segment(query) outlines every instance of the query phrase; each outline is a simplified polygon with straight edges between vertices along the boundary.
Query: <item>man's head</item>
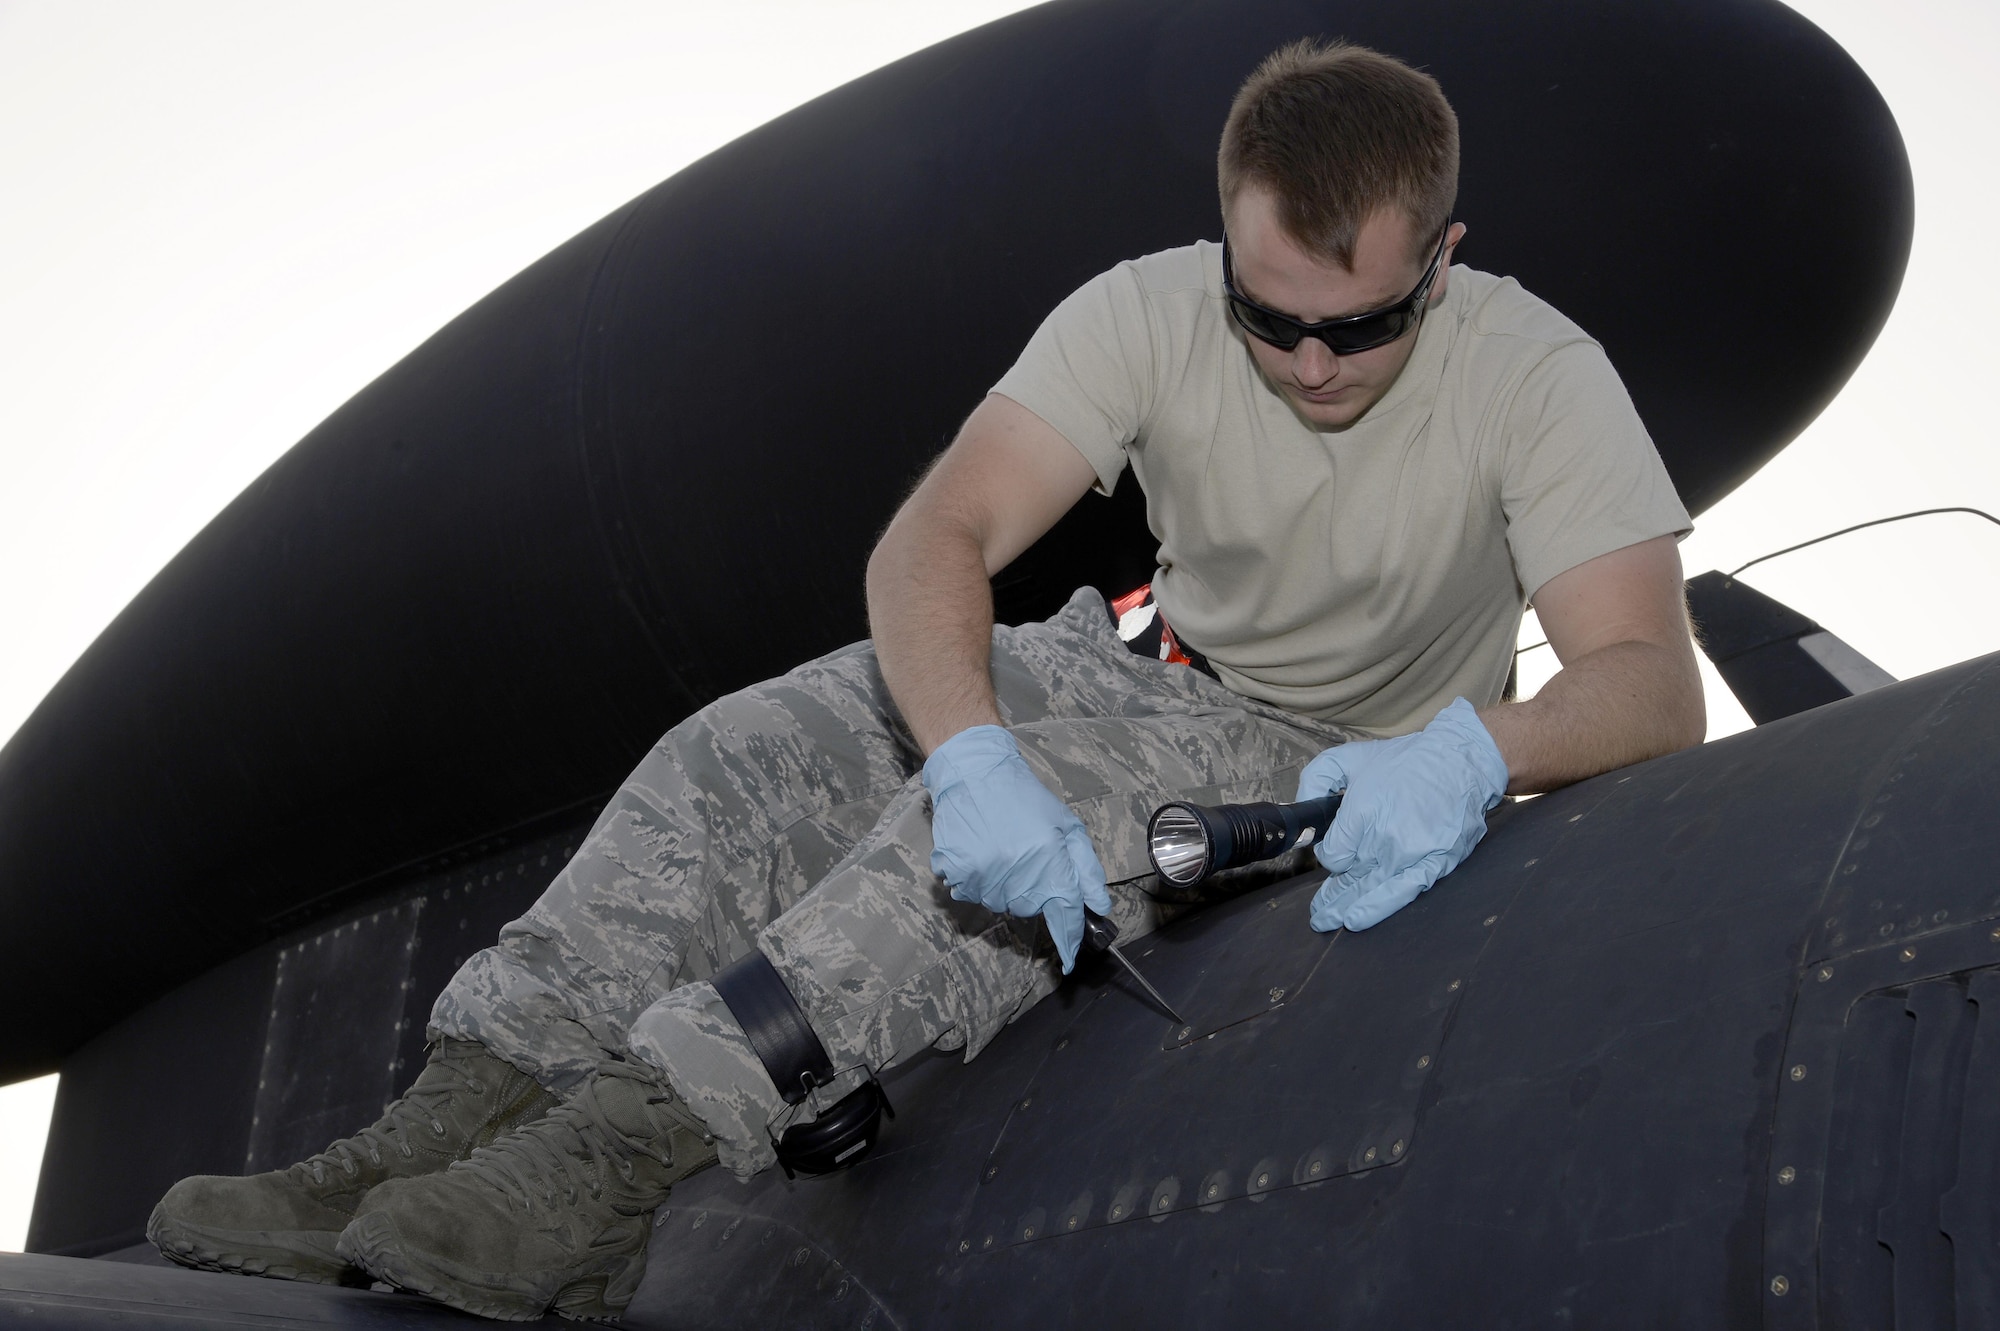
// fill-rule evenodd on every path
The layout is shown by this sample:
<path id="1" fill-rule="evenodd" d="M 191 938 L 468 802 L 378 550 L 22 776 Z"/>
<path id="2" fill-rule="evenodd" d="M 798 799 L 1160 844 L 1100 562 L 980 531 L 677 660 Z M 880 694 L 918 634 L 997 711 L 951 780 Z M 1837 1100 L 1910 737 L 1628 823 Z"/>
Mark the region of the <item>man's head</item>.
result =
<path id="1" fill-rule="evenodd" d="M 1298 42 L 1273 54 L 1247 79 L 1230 110 L 1219 152 L 1219 185 L 1235 286 L 1248 300 L 1305 324 L 1374 312 L 1408 297 L 1445 243 L 1429 298 L 1443 296 L 1451 250 L 1465 229 L 1448 221 L 1456 193 L 1458 158 L 1457 120 L 1434 80 L 1390 58 L 1354 45 Z M 1303 337 L 1288 351 L 1254 334 L 1245 338 L 1262 372 L 1313 425 L 1335 428 L 1351 424 L 1388 391 L 1414 348 L 1414 333 L 1367 350 L 1337 355 L 1321 338 Z"/>

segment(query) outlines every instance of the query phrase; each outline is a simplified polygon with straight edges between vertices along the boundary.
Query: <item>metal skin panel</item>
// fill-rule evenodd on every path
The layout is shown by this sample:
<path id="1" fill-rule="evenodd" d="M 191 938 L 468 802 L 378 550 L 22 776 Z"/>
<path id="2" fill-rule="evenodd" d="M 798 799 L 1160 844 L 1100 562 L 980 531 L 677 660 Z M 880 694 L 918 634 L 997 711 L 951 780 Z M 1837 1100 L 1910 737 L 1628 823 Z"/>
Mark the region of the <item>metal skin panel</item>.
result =
<path id="1" fill-rule="evenodd" d="M 1264 54 L 1304 34 L 1339 34 L 1403 56 L 1438 76 L 1463 119 L 1464 262 L 1517 277 L 1605 344 L 1690 508 L 1698 513 L 1758 468 L 1830 399 L 1876 335 L 1901 280 L 1913 217 L 1909 166 L 1889 111 L 1857 66 L 1824 34 L 1774 0 L 1533 0 L 1073 0 L 1026 11 L 918 54 L 818 99 L 703 159 L 567 243 L 457 319 L 332 415 L 212 522 L 116 619 L 0 753 L 0 1005 L 39 1013 L 0 1039 L 0 1079 L 42 1071 L 145 1001 L 309 919 L 343 912 L 403 867 L 610 790 L 657 735 L 706 701 L 866 634 L 861 578 L 869 547 L 897 502 L 1053 306 L 1085 279 L 1129 256 L 1218 234 L 1215 139 L 1234 88 Z M 1003 619 L 1044 615 L 1083 582 L 1115 593 L 1145 580 L 1155 547 L 1134 485 L 1107 504 L 1088 499 L 995 583 Z M 790 346 L 781 386 L 758 379 L 775 340 Z M 83 981 L 67 959 L 102 958 Z"/>
<path id="2" fill-rule="evenodd" d="M 424 901 L 420 897 L 367 914 L 279 951 L 249 1144 L 241 1173 L 280 1169 L 321 1149 L 328 1142 L 373 1119 L 401 1088 L 397 1061 L 411 960 Z"/>

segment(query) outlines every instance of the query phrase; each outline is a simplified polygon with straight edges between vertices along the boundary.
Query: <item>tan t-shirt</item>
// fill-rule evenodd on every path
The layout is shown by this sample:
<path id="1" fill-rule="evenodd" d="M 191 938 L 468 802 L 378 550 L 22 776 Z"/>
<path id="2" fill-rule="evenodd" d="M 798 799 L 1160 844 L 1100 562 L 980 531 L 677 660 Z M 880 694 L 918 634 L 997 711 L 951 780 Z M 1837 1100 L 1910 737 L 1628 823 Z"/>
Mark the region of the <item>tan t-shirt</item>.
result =
<path id="1" fill-rule="evenodd" d="M 1092 464 L 1107 495 L 1128 462 L 1146 496 L 1150 528 L 1159 542 L 1154 596 L 1175 634 L 1208 657 L 1225 686 L 1252 698 L 1384 736 L 1419 729 L 1457 695 L 1483 707 L 1501 698 L 1525 605 L 1549 578 L 1599 555 L 1665 534 L 1685 534 L 1692 525 L 1642 424 L 1600 345 L 1513 280 L 1453 266 L 1445 298 L 1426 314 L 1412 358 L 1385 397 L 1346 429 L 1322 431 L 1305 422 L 1259 372 L 1222 298 L 1220 246 L 1204 242 L 1123 263 L 1081 287 L 1049 316 L 996 388 L 1061 432 Z"/>

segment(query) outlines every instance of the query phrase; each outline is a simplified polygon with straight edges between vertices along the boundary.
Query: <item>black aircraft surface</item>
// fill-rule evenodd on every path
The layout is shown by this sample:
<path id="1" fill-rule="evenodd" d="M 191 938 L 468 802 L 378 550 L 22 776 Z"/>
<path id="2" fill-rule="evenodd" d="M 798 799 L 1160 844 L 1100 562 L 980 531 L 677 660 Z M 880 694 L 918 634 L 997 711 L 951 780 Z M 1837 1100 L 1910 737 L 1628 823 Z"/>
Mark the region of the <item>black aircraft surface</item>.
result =
<path id="1" fill-rule="evenodd" d="M 177 1177 L 282 1166 L 374 1117 L 420 1066 L 429 1001 L 455 967 L 536 897 L 630 765 L 671 724 L 711 698 L 865 634 L 860 575 L 872 539 L 907 486 L 1063 295 L 1116 260 L 1218 233 L 1212 154 L 1229 96 L 1258 58 L 1295 36 L 1346 35 L 1431 69 L 1463 117 L 1465 261 L 1515 276 L 1602 339 L 1695 513 L 1769 461 L 1840 389 L 1888 315 L 1911 241 L 1913 184 L 1898 131 L 1877 90 L 1827 35 L 1771 0 L 1063 0 L 945 42 L 818 99 L 678 173 L 532 266 L 430 339 L 293 448 L 174 559 L 76 664 L 0 755 L 0 1080 L 63 1072 L 27 1256 L 0 1258 L 0 1324 L 11 1326 L 428 1326 L 465 1319 L 405 1296 L 171 1270 L 140 1239 L 150 1206 Z M 1315 935 L 1305 924 L 1310 874 L 1254 889 L 1138 943 L 1138 961 L 1187 1018 L 1170 1024 L 1110 965 L 1089 966 L 968 1064 L 925 1056 L 887 1076 L 898 1116 L 859 1166 L 821 1179 L 695 1177 L 664 1206 L 631 1326 L 1996 1327 L 2000 1320 L 2000 828 L 2000 655 L 1894 684 L 1807 620 L 1715 573 L 1690 584 L 1710 650 L 1761 723 L 1754 730 L 1501 809 L 1473 858 L 1414 905 L 1366 934 Z M 1143 501 L 1088 498 L 996 584 L 1003 620 L 1046 615 L 1078 584 L 1122 592 L 1152 569 Z M 783 347 L 783 391 L 743 374 L 745 356 Z"/>

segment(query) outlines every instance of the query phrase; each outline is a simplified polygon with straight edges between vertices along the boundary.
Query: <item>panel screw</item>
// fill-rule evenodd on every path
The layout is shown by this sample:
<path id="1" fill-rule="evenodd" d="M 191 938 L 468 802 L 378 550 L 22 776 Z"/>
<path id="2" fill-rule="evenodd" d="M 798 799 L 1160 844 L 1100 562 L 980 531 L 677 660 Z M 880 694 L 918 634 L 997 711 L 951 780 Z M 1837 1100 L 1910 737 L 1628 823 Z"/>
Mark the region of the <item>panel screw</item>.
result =
<path id="1" fill-rule="evenodd" d="M 1823 983 L 1829 981 L 1832 977 L 1833 972 L 1831 967 L 1823 967 L 1818 970 L 1817 975 L 1818 981 Z"/>
<path id="2" fill-rule="evenodd" d="M 1184 1026 L 1179 1033 L 1179 1038 L 1184 1040 L 1190 1037 L 1192 1032 L 1191 1026 Z"/>
<path id="3" fill-rule="evenodd" d="M 1206 1190 L 1206 1194 L 1211 1197 L 1215 1196 L 1219 1191 L 1219 1185 L 1211 1183 Z"/>
<path id="4" fill-rule="evenodd" d="M 1023 1234 L 1023 1239 L 1031 1239 L 1035 1237 L 1035 1230 L 1033 1226 L 1024 1227 Z"/>
<path id="5" fill-rule="evenodd" d="M 1794 1167 L 1786 1166 L 1778 1171 L 1777 1180 L 1781 1186 L 1788 1186 L 1796 1180 L 1796 1171 Z"/>
<path id="6" fill-rule="evenodd" d="M 1432 1055 L 1426 1054 L 1418 1058 L 1416 1066 L 1420 1070 L 1428 1068 L 1432 1060 Z"/>
<path id="7" fill-rule="evenodd" d="M 1023 1111 L 1027 1110 L 1030 1106 L 1032 1102 L 1031 1096 L 1023 1099 L 1020 1103 L 1019 1108 Z"/>
<path id="8" fill-rule="evenodd" d="M 1157 1197 L 1155 1203 L 1156 1209 L 1164 1210 L 1167 1206 L 1170 1200 L 1164 1195 Z"/>
<path id="9" fill-rule="evenodd" d="M 1115 1221 L 1122 1218 L 1125 1210 L 1123 1205 L 1114 1205 L 1109 1214 L 1109 1218 Z"/>
<path id="10" fill-rule="evenodd" d="M 1462 986 L 1462 979 L 1454 979 L 1448 986 L 1448 992 L 1457 992 Z"/>
<path id="11" fill-rule="evenodd" d="M 1485 918 L 1484 922 L 1485 926 L 1491 926 L 1497 922 L 1498 917 L 1496 913 Z"/>
<path id="12" fill-rule="evenodd" d="M 990 1250 L 994 1245 L 994 1238 L 989 1235 L 983 1241 L 982 1248 Z"/>
<path id="13" fill-rule="evenodd" d="M 961 1240 L 958 1246 L 958 1251 L 961 1253 L 969 1252 L 971 1245 L 969 1240 Z"/>
<path id="14" fill-rule="evenodd" d="M 1392 1143 L 1391 1154 L 1395 1156 L 1400 1156 L 1404 1151 L 1406 1147 L 1406 1143 L 1401 1138 Z"/>
<path id="15" fill-rule="evenodd" d="M 1773 1278 L 1770 1284 L 1771 1291 L 1774 1295 L 1783 1296 L 1789 1291 L 1790 1285 L 1789 1280 L 1783 1274 Z"/>
<path id="16" fill-rule="evenodd" d="M 985 1178 L 990 1180 L 997 1175 L 997 1165 L 989 1166 L 985 1173 Z"/>
<path id="17" fill-rule="evenodd" d="M 1285 993 L 1284 989 L 1275 987 L 1269 990 L 1269 999 L 1272 1004 L 1277 1004 L 1281 1002 Z"/>
<path id="18" fill-rule="evenodd" d="M 1795 1064 L 1790 1068 L 1789 1073 L 1790 1079 L 1795 1082 L 1801 1081 L 1805 1078 L 1807 1070 L 1805 1064 Z"/>
<path id="19" fill-rule="evenodd" d="M 1916 954 L 1913 948 L 1905 947 L 1899 952 L 1899 959 L 1904 962 L 1909 962 L 1915 959 Z"/>
<path id="20" fill-rule="evenodd" d="M 1072 1215 L 1067 1222 L 1067 1228 L 1071 1230 L 1077 1229 L 1081 1222 L 1081 1217 Z"/>
<path id="21" fill-rule="evenodd" d="M 1058 1041 L 1056 1048 L 1059 1050 L 1066 1048 L 1069 1043 L 1069 1039 L 1066 1037 Z"/>
<path id="22" fill-rule="evenodd" d="M 1257 1185 L 1260 1187 L 1268 1186 L 1270 1177 L 1268 1171 L 1259 1174 L 1257 1178 Z"/>
<path id="23" fill-rule="evenodd" d="M 1371 1163 L 1377 1158 L 1378 1152 L 1376 1147 L 1371 1146 L 1365 1151 L 1363 1159 L 1365 1163 Z"/>
<path id="24" fill-rule="evenodd" d="M 2000 941 L 2000 927 L 1997 927 L 1991 931 L 1990 938 L 1996 941 Z"/>
<path id="25" fill-rule="evenodd" d="M 1323 1170 L 1323 1162 L 1315 1161 L 1310 1165 L 1309 1174 L 1315 1176 L 1319 1175 Z"/>

